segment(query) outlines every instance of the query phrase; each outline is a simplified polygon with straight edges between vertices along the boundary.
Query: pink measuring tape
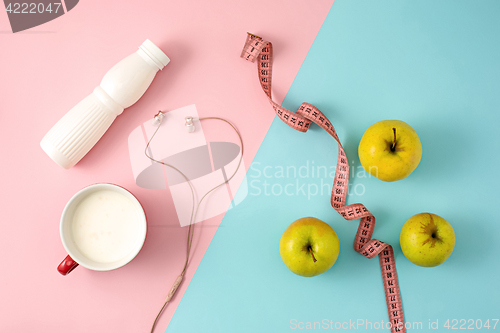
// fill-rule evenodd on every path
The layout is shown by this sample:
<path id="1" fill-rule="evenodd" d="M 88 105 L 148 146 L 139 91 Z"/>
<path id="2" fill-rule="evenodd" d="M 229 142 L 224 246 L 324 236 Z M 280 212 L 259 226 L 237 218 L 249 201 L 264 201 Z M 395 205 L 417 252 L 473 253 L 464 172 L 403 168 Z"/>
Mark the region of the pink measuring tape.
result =
<path id="1" fill-rule="evenodd" d="M 338 158 L 331 198 L 331 205 L 346 220 L 361 219 L 354 241 L 354 250 L 370 259 L 378 255 L 380 264 L 389 318 L 391 325 L 391 332 L 406 332 L 401 299 L 395 264 L 394 254 L 392 246 L 378 240 L 371 238 L 375 227 L 375 218 L 362 203 L 346 205 L 346 200 L 349 176 L 349 167 L 346 155 L 333 126 L 326 116 L 314 106 L 308 103 L 303 103 L 295 113 L 290 111 L 274 102 L 271 96 L 272 62 L 273 58 L 272 49 L 272 44 L 255 35 L 249 33 L 240 57 L 253 62 L 257 60 L 259 80 L 262 87 L 278 117 L 291 127 L 302 132 L 306 132 L 313 121 L 330 134 L 338 143 Z"/>

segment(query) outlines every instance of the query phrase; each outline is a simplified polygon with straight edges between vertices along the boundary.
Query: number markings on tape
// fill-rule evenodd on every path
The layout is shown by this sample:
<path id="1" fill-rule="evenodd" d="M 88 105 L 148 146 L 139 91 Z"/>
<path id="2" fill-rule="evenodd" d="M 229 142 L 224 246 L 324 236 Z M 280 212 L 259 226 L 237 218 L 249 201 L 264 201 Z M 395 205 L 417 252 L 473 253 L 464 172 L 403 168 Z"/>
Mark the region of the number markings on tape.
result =
<path id="1" fill-rule="evenodd" d="M 338 142 L 338 158 L 334 181 L 332 188 L 331 205 L 344 219 L 349 220 L 361 219 L 354 241 L 354 250 L 366 257 L 371 259 L 378 255 L 379 259 L 389 319 L 391 323 L 391 332 L 406 332 L 401 299 L 395 264 L 394 253 L 391 245 L 371 238 L 375 227 L 375 218 L 362 203 L 346 205 L 346 200 L 349 177 L 349 167 L 347 157 L 333 126 L 326 116 L 316 107 L 308 103 L 303 103 L 295 113 L 279 105 L 272 100 L 271 92 L 273 51 L 271 43 L 258 36 L 248 33 L 244 47 L 241 53 L 243 59 L 253 62 L 257 61 L 259 80 L 262 88 L 279 118 L 295 130 L 306 132 L 312 121 L 329 133 Z"/>

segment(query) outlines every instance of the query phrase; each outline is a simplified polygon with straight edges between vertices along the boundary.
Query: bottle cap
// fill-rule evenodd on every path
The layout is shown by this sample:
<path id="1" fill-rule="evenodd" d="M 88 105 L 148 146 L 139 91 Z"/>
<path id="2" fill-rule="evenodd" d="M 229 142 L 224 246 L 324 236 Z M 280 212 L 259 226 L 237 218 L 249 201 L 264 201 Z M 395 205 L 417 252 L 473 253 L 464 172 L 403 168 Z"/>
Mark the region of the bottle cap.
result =
<path id="1" fill-rule="evenodd" d="M 168 57 L 161 49 L 148 39 L 138 48 L 145 52 L 158 67 L 161 71 L 170 61 Z"/>

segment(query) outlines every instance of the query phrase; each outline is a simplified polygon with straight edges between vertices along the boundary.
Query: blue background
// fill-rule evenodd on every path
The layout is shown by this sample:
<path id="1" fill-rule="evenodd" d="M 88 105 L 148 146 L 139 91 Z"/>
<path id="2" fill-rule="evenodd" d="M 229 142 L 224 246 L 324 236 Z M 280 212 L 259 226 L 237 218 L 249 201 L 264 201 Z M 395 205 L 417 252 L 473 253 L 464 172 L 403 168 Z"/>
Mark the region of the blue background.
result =
<path id="1" fill-rule="evenodd" d="M 313 103 L 328 116 L 337 130 L 353 171 L 360 176 L 349 180 L 358 191 L 349 195 L 348 203 L 362 202 L 378 219 L 373 237 L 389 243 L 394 247 L 406 322 L 422 322 L 422 328 L 414 331 L 427 332 L 429 323 L 438 320 L 440 332 L 447 319 L 486 320 L 500 317 L 499 258 L 498 190 L 500 183 L 498 174 L 500 138 L 500 2 L 483 0 L 409 1 L 336 0 L 283 103 L 285 107 L 295 111 L 302 102 Z M 248 172 L 249 194 L 243 202 L 227 212 L 166 332 L 292 332 L 290 320 L 305 323 L 325 320 L 342 323 L 360 319 L 374 323 L 388 320 L 378 259 L 368 260 L 351 248 L 359 221 L 345 221 L 329 205 L 330 193 L 307 194 L 307 184 L 333 183 L 329 177 L 266 177 L 262 172 L 267 165 L 267 176 L 286 166 L 334 166 L 337 158 L 337 143 L 315 125 L 305 134 L 294 131 L 276 118 Z M 362 134 L 372 124 L 383 119 L 400 119 L 411 125 L 418 133 L 423 146 L 423 155 L 420 165 L 408 178 L 394 183 L 386 183 L 360 172 L 357 148 Z M 281 261 L 278 248 L 280 236 L 290 223 L 303 216 L 314 216 L 328 223 L 337 231 L 341 244 L 340 256 L 332 269 L 315 278 L 305 278 L 292 274 Z M 416 267 L 403 256 L 399 245 L 399 234 L 402 226 L 409 217 L 420 212 L 432 212 L 445 218 L 454 226 L 457 246 L 450 258 L 437 268 Z M 274 184 L 275 194 L 286 184 L 305 184 L 304 193 L 275 195 L 269 191 Z M 264 192 L 264 180 L 268 183 L 268 196 Z M 281 66 L 277 55 L 274 66 Z M 276 50 L 284 47 L 274 43 Z M 242 60 L 242 66 L 252 66 Z"/>

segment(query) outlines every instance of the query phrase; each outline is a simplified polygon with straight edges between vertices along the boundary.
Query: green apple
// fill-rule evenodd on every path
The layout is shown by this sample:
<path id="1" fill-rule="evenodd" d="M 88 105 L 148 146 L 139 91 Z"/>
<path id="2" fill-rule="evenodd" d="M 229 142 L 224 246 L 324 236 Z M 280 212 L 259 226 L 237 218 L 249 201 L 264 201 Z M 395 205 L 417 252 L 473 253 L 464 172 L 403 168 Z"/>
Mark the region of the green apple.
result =
<path id="1" fill-rule="evenodd" d="M 338 237 L 334 230 L 326 223 L 316 218 L 310 217 L 306 217 L 294 221 L 284 232 L 280 240 L 279 248 L 281 257 L 286 266 L 294 273 L 301 276 L 310 277 L 318 275 L 325 272 L 333 266 L 338 256 L 340 247 Z"/>
<path id="2" fill-rule="evenodd" d="M 402 251 L 406 258 L 418 266 L 431 267 L 437 266 L 446 261 L 453 251 L 455 244 L 455 235 L 454 230 L 450 223 L 438 215 L 429 213 L 421 213 L 413 216 L 406 221 L 402 228 L 400 236 L 400 243 Z"/>
<path id="3" fill-rule="evenodd" d="M 417 134 L 413 128 L 403 121 L 397 120 L 384 120 L 376 123 L 369 127 L 362 136 L 358 149 L 358 153 L 361 164 L 366 171 L 372 175 L 384 181 L 389 182 L 400 180 L 410 175 L 418 165 L 421 159 L 422 151 L 421 143 Z"/>

